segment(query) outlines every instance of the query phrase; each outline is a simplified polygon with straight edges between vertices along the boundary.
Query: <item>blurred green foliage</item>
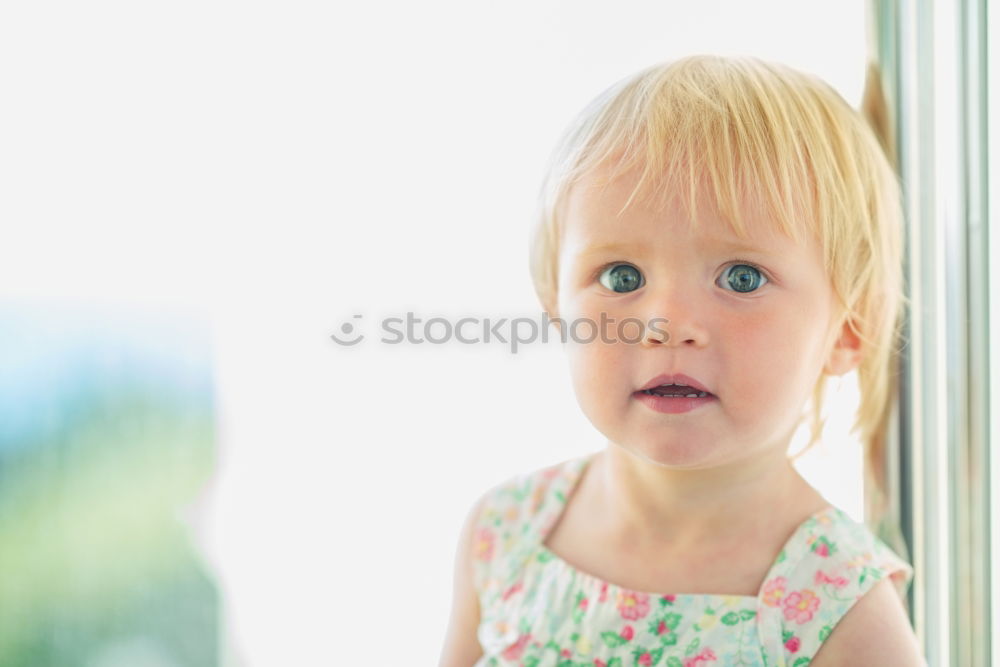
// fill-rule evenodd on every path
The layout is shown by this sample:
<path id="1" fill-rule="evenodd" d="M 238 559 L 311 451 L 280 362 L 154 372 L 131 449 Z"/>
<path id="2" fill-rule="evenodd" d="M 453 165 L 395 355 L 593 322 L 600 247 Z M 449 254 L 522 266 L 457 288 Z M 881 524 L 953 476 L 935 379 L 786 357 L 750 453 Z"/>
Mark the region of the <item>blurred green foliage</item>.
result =
<path id="1" fill-rule="evenodd" d="M 107 328 L 106 318 L 20 309 L 0 311 L 0 600 L 0 665 L 7 667 L 205 667 L 219 664 L 219 605 L 216 587 L 199 559 L 184 519 L 213 468 L 214 424 L 207 336 L 197 327 L 163 327 L 163 317 L 153 322 L 116 318 L 127 326 Z"/>

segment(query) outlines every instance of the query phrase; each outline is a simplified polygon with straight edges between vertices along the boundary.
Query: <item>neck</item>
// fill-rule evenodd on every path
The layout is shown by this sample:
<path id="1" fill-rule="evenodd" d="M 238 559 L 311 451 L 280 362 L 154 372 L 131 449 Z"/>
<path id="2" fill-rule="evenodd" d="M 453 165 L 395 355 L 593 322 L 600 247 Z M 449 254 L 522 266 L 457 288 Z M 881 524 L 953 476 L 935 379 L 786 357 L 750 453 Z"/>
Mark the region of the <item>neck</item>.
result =
<path id="1" fill-rule="evenodd" d="M 775 522 L 778 512 L 786 514 L 790 508 L 802 512 L 825 504 L 821 496 L 801 478 L 783 450 L 777 447 L 767 454 L 707 469 L 684 470 L 672 469 L 644 459 L 610 442 L 608 448 L 596 456 L 595 484 L 606 529 L 611 537 L 638 548 L 674 548 L 688 551 L 711 547 L 729 539 L 739 540 L 741 535 L 759 535 Z"/>

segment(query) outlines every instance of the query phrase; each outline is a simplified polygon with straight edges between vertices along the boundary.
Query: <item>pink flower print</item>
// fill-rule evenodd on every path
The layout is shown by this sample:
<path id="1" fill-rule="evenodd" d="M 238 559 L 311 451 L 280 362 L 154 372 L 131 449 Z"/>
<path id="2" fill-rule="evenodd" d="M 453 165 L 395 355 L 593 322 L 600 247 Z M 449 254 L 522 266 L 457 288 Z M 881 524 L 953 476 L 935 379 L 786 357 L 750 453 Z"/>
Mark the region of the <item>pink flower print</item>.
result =
<path id="1" fill-rule="evenodd" d="M 786 593 L 787 582 L 784 577 L 776 577 L 765 584 L 762 595 L 764 603 L 770 606 L 775 607 L 779 606 Z"/>
<path id="2" fill-rule="evenodd" d="M 645 652 L 639 656 L 637 660 L 637 664 L 646 667 L 651 667 L 652 663 L 652 657 L 649 652 Z"/>
<path id="3" fill-rule="evenodd" d="M 634 637 L 634 630 L 630 625 L 626 625 L 619 634 L 624 640 L 629 641 Z"/>
<path id="4" fill-rule="evenodd" d="M 599 597 L 599 603 L 604 603 L 607 599 L 607 593 L 608 585 L 605 581 L 601 586 L 601 591 Z"/>
<path id="5" fill-rule="evenodd" d="M 570 658 L 572 655 L 571 651 L 567 648 L 563 648 L 561 652 L 561 656 L 565 658 Z"/>
<path id="6" fill-rule="evenodd" d="M 820 605 L 820 600 L 811 590 L 807 590 L 797 591 L 790 594 L 785 598 L 784 605 L 784 615 L 787 620 L 793 620 L 800 624 L 804 623 L 810 620 Z"/>
<path id="7" fill-rule="evenodd" d="M 647 594 L 630 591 L 621 591 L 619 594 L 617 607 L 622 617 L 628 620 L 638 620 L 646 616 L 649 612 L 649 597 Z"/>
<path id="8" fill-rule="evenodd" d="M 787 650 L 791 653 L 794 653 L 798 651 L 800 647 L 800 638 L 793 636 L 786 641 L 784 645 Z"/>
<path id="9" fill-rule="evenodd" d="M 664 620 L 660 620 L 657 627 L 656 633 L 658 636 L 670 632 L 670 628 L 667 625 Z"/>
<path id="10" fill-rule="evenodd" d="M 596 658 L 594 660 L 594 667 L 607 667 L 607 662 L 606 664 L 603 660 Z"/>
<path id="11" fill-rule="evenodd" d="M 523 582 L 519 581 L 502 594 L 502 600 L 505 601 L 509 599 L 513 595 L 519 591 L 523 589 Z"/>
<path id="12" fill-rule="evenodd" d="M 848 580 L 841 576 L 832 577 L 819 570 L 817 570 L 815 577 L 815 581 L 816 585 L 831 584 L 838 588 L 842 588 L 848 584 Z"/>
<path id="13" fill-rule="evenodd" d="M 588 607 L 589 602 L 588 598 L 584 597 L 585 598 L 581 598 L 578 605 L 581 610 L 586 610 Z"/>
<path id="14" fill-rule="evenodd" d="M 477 535 L 475 550 L 475 556 L 478 560 L 487 561 L 491 560 L 494 552 L 495 536 L 493 532 L 488 528 L 480 528 Z"/>
<path id="15" fill-rule="evenodd" d="M 676 599 L 676 595 L 672 594 L 668 594 L 670 595 L 666 595 L 662 596 L 662 600 L 663 600 L 668 603 L 672 604 L 674 603 Z"/>
<path id="16" fill-rule="evenodd" d="M 503 651 L 502 656 L 504 659 L 514 661 L 520 659 L 525 647 L 531 638 L 531 634 L 525 634 L 520 636 L 516 642 L 508 647 Z"/>
<path id="17" fill-rule="evenodd" d="M 698 654 L 685 659 L 683 663 L 683 667 L 703 667 L 709 660 L 713 661 L 717 660 L 717 657 L 711 649 L 707 647 Z"/>

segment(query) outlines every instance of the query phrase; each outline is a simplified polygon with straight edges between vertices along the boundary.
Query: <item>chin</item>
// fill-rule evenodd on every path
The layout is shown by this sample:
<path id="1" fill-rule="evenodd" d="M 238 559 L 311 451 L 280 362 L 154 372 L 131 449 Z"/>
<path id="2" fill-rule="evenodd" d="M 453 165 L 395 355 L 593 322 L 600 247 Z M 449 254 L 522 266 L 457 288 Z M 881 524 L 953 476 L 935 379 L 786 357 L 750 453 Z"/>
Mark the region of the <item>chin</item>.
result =
<path id="1" fill-rule="evenodd" d="M 646 442 L 619 446 L 633 456 L 646 463 L 674 469 L 695 469 L 707 467 L 717 464 L 711 456 L 712 452 L 708 448 L 689 441 L 685 443 L 674 441 L 662 442 Z"/>

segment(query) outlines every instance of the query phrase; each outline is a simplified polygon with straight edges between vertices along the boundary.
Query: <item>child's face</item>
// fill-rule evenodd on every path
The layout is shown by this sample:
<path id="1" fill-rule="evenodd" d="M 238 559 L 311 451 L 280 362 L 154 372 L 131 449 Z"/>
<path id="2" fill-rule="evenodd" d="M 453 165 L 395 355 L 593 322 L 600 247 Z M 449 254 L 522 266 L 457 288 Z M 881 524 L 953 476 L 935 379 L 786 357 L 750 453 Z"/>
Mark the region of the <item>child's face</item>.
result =
<path id="1" fill-rule="evenodd" d="M 619 219 L 619 213 L 636 183 L 636 172 L 624 175 L 603 189 L 600 171 L 575 186 L 566 204 L 559 265 L 558 315 L 568 323 L 583 317 L 600 324 L 604 312 L 606 341 L 567 343 L 575 392 L 588 419 L 611 441 L 661 464 L 687 468 L 711 467 L 787 447 L 803 406 L 824 367 L 837 374 L 847 371 L 843 355 L 834 363 L 828 350 L 840 346 L 826 335 L 833 331 L 834 294 L 824 271 L 820 246 L 810 233 L 801 246 L 755 215 L 745 215 L 750 238 L 742 241 L 702 198 L 698 205 L 699 226 L 690 228 L 676 200 L 656 211 L 637 197 Z M 635 393 L 656 376 L 681 372 L 701 383 L 715 397 L 684 413 L 658 412 Z M 669 333 L 668 341 L 634 323 L 621 328 L 621 334 L 635 345 L 617 339 L 617 322 L 634 317 L 646 324 L 659 317 L 659 329 Z M 580 323 L 576 328 L 578 338 L 590 335 L 594 328 Z M 615 243 L 620 249 L 589 249 Z M 662 399 L 676 405 L 685 399 Z"/>

